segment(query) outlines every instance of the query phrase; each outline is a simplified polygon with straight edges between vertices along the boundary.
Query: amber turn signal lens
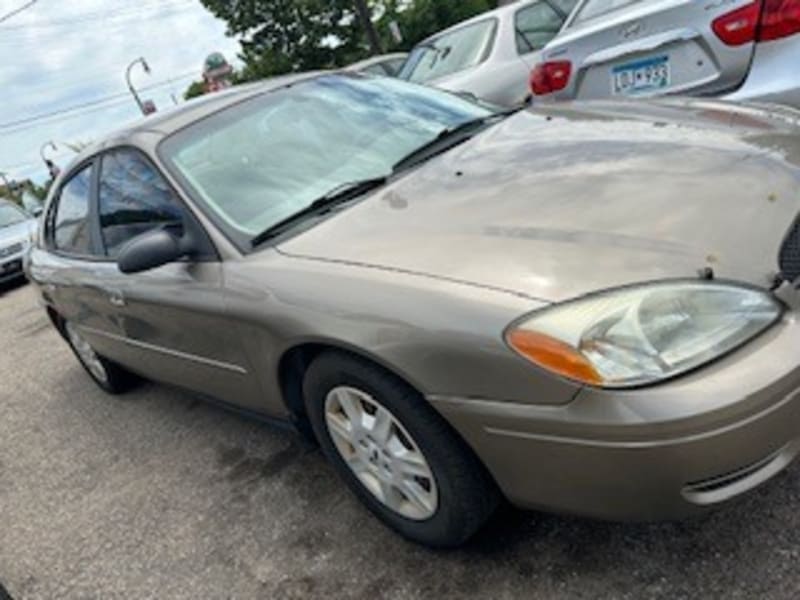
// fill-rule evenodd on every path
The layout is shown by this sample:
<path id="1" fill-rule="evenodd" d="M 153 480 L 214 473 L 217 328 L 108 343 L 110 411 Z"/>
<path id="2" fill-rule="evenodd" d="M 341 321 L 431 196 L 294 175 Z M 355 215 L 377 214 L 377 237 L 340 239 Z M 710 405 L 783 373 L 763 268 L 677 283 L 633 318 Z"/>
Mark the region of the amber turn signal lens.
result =
<path id="1" fill-rule="evenodd" d="M 577 381 L 593 385 L 601 385 L 603 380 L 591 363 L 575 349 L 561 341 L 541 333 L 518 329 L 509 332 L 506 337 L 510 346 L 521 355 L 536 364 L 552 372 Z"/>

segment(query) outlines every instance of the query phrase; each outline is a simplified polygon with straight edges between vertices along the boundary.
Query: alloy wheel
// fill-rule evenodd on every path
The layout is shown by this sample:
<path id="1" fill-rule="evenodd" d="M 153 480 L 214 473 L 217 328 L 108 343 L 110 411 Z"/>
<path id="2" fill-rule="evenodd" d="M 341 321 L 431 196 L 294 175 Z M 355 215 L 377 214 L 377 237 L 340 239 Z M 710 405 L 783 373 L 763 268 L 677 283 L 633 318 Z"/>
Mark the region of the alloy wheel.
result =
<path id="1" fill-rule="evenodd" d="M 382 503 L 405 518 L 418 521 L 429 519 L 435 514 L 438 506 L 438 491 L 435 479 L 429 464 L 416 442 L 393 414 L 368 393 L 349 386 L 340 386 L 333 389 L 327 394 L 325 404 L 325 420 L 327 429 L 340 456 L 365 488 Z"/>
<path id="2" fill-rule="evenodd" d="M 100 358 L 93 349 L 89 343 L 85 340 L 71 323 L 67 322 L 65 328 L 68 338 L 80 361 L 97 380 L 103 383 L 108 383 L 108 373 Z"/>

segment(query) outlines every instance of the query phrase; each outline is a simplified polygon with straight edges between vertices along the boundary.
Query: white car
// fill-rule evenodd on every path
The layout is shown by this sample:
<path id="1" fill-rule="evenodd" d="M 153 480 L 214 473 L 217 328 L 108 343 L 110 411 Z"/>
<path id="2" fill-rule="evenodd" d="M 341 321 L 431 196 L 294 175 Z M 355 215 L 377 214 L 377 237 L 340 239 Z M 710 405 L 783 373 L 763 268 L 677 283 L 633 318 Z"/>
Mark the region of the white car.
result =
<path id="1" fill-rule="evenodd" d="M 407 53 L 391 53 L 371 57 L 347 66 L 343 70 L 363 73 L 380 76 L 396 77 L 405 62 L 407 57 Z"/>
<path id="2" fill-rule="evenodd" d="M 530 69 L 539 61 L 539 52 L 561 29 L 578 0 L 523 0 L 477 16 L 436 34 L 417 45 L 411 52 L 398 77 L 417 83 L 424 83 L 454 92 L 469 95 L 497 105 L 511 107 L 525 102 L 531 96 L 528 85 Z"/>
<path id="3" fill-rule="evenodd" d="M 702 2 L 695 0 L 581 0 L 559 35 L 543 50 L 541 63 L 536 66 L 531 77 L 532 92 L 547 99 L 600 99 L 624 97 L 648 97 L 669 94 L 710 96 L 739 101 L 778 103 L 800 108 L 800 0 L 731 0 Z"/>
<path id="4" fill-rule="evenodd" d="M 4 283 L 13 279 L 24 278 L 23 261 L 37 230 L 38 224 L 37 220 L 28 214 L 16 205 L 8 201 L 0 200 L 0 283 Z"/>

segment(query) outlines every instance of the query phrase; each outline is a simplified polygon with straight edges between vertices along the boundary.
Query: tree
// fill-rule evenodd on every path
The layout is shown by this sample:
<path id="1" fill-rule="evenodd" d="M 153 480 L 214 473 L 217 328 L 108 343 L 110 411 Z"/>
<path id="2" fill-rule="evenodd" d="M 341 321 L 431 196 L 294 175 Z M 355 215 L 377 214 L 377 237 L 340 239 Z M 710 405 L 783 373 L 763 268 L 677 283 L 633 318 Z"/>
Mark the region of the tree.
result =
<path id="1" fill-rule="evenodd" d="M 228 34 L 243 36 L 241 57 L 245 65 L 242 75 L 245 81 L 287 72 L 330 68 L 344 65 L 363 56 L 367 52 L 351 0 L 241 0 L 234 2 L 227 0 L 201 0 L 208 10 L 228 23 Z"/>
<path id="2" fill-rule="evenodd" d="M 203 81 L 193 81 L 188 87 L 184 93 L 183 96 L 185 100 L 189 100 L 193 98 L 198 97 L 205 94 L 205 89 Z"/>
<path id="3" fill-rule="evenodd" d="M 235 81 L 250 81 L 290 72 L 333 68 L 343 66 L 365 57 L 370 53 L 370 45 L 356 10 L 356 0 L 200 0 L 205 7 L 228 25 L 228 34 L 242 36 L 242 59 L 244 66 Z M 496 6 L 498 0 L 367 0 L 373 22 L 380 36 L 382 46 L 391 50 L 408 49 L 416 43 L 437 31 Z M 396 44 L 389 32 L 389 23 L 394 20 L 398 22 L 404 35 L 403 44 Z"/>

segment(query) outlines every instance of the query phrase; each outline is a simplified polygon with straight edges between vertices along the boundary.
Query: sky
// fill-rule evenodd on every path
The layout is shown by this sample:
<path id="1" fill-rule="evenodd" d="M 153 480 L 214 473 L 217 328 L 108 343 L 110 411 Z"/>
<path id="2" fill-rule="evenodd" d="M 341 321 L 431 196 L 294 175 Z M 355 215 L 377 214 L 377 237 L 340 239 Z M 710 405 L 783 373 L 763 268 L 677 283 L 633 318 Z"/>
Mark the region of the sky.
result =
<path id="1" fill-rule="evenodd" d="M 199 79 L 205 57 L 213 51 L 221 51 L 231 63 L 237 64 L 238 41 L 225 35 L 225 24 L 209 13 L 198 0 L 37 0 L 32 7 L 0 23 L 0 134 L 0 170 L 14 179 L 30 178 L 41 183 L 49 176 L 39 154 L 41 146 L 52 140 L 58 149 L 46 148 L 45 155 L 63 167 L 73 154 L 63 143 L 89 142 L 140 117 L 139 111 L 125 84 L 125 70 L 129 63 L 142 55 L 152 68 L 148 76 L 138 64 L 132 71 L 132 81 L 143 99 L 152 99 L 160 109 L 174 105 L 172 94 L 182 103 L 182 94 L 193 79 Z M 31 1 L 27 0 L 0 0 L 0 18 Z"/>

